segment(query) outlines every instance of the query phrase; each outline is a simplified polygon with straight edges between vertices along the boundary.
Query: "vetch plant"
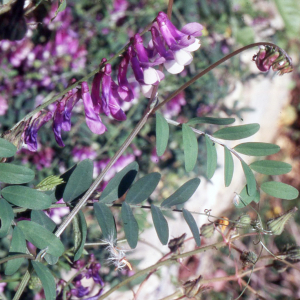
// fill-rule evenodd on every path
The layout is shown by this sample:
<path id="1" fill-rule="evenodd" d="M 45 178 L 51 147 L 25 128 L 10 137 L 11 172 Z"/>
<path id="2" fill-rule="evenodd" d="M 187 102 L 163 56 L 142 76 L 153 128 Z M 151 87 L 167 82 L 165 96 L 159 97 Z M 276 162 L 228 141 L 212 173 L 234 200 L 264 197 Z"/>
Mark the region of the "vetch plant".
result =
<path id="1" fill-rule="evenodd" d="M 232 252 L 237 252 L 241 266 L 240 271 L 236 266 L 236 274 L 220 278 L 205 279 L 200 275 L 183 283 L 175 292 L 164 299 L 200 299 L 213 290 L 212 284 L 217 281 L 236 281 L 245 287 L 236 299 L 240 298 L 246 289 L 253 290 L 249 285 L 253 272 L 272 267 L 282 270 L 289 267 L 300 269 L 293 264 L 299 261 L 299 246 L 287 246 L 277 253 L 270 252 L 263 237 L 282 234 L 285 224 L 297 211 L 297 206 L 278 217 L 267 221 L 264 228 L 264 218 L 256 209 L 261 199 L 261 191 L 271 196 L 287 200 L 297 199 L 299 194 L 297 188 L 274 180 L 264 182 L 259 186 L 252 171 L 272 177 L 291 172 L 291 165 L 276 160 L 259 160 L 247 165 L 242 156 L 268 156 L 279 152 L 280 148 L 276 144 L 255 142 L 240 143 L 232 148 L 224 144 L 226 140 L 240 140 L 254 135 L 260 128 L 259 124 L 232 125 L 236 118 L 228 117 L 196 116 L 184 122 L 164 117 L 159 111 L 177 97 L 181 97 L 184 90 L 210 71 L 232 57 L 252 47 L 259 46 L 259 51 L 253 58 L 259 70 L 265 72 L 272 69 L 282 75 L 293 70 L 292 61 L 285 51 L 274 44 L 266 42 L 254 43 L 234 51 L 200 72 L 163 100 L 160 96 L 160 85 L 166 77 L 165 71 L 173 75 L 181 73 L 193 60 L 192 52 L 201 50 L 200 37 L 204 28 L 201 24 L 193 22 L 185 25 L 180 30 L 171 22 L 172 2 L 170 1 L 167 14 L 161 11 L 143 32 L 136 33 L 118 53 L 109 59 L 102 57 L 99 67 L 84 77 L 70 80 L 69 84 L 64 90 L 30 112 L 11 128 L 0 135 L 0 176 L 1 188 L 0 211 L 0 238 L 11 236 L 8 256 L 1 259 L 7 279 L 1 277 L 0 283 L 7 282 L 26 262 L 28 267 L 22 276 L 13 299 L 22 299 L 27 288 L 36 289 L 46 300 L 79 298 L 88 299 L 104 299 L 120 288 L 145 275 L 147 275 L 134 295 L 135 300 L 149 278 L 161 267 L 181 263 L 183 258 L 201 254 L 208 250 L 226 247 Z M 155 171 L 139 177 L 139 164 L 134 160 L 120 170 L 104 185 L 105 178 L 122 159 L 126 161 L 125 152 L 135 138 L 155 115 L 156 153 L 160 158 L 165 154 L 169 144 L 170 126 L 181 129 L 185 172 L 193 172 L 198 160 L 199 137 L 203 137 L 206 149 L 206 176 L 208 180 L 214 176 L 217 165 L 218 146 L 224 148 L 224 184 L 227 188 L 231 184 L 234 172 L 234 158 L 240 162 L 245 176 L 246 184 L 234 198 L 234 205 L 238 208 L 250 207 L 252 215 L 243 213 L 235 220 L 211 215 L 211 212 L 200 206 L 196 212 L 187 210 L 184 206 L 200 185 L 200 178 L 189 179 L 161 202 L 156 199 L 161 191 L 162 173 Z M 123 109 L 125 102 L 130 103 L 132 109 L 136 106 L 142 106 L 144 113 L 134 128 L 97 177 L 93 181 L 94 165 L 91 159 L 85 159 L 60 174 L 53 174 L 34 185 L 30 184 L 36 175 L 32 169 L 11 162 L 17 151 L 24 147 L 34 152 L 38 150 L 38 130 L 51 121 L 55 139 L 59 147 L 65 147 L 61 132 L 68 131 L 72 139 L 72 128 L 76 127 L 71 118 L 80 105 L 81 99 L 83 104 L 87 128 L 95 135 L 105 135 L 118 122 L 125 122 L 130 114 Z M 170 251 L 162 256 L 158 262 L 139 271 L 125 252 L 129 249 L 120 245 L 120 237 L 124 238 L 131 249 L 135 249 L 139 241 L 140 228 L 137 219 L 137 210 L 151 214 L 154 228 L 162 245 L 168 245 Z M 184 246 L 189 240 L 187 233 L 169 240 L 168 215 L 181 213 L 195 241 L 195 250 L 185 252 Z M 87 210 L 91 210 L 101 229 L 102 236 L 96 243 L 89 240 L 88 230 L 91 223 Z M 241 249 L 234 242 L 245 237 L 254 237 L 257 244 L 262 246 L 253 250 Z M 70 208 L 69 212 L 57 227 L 50 213 L 60 208 Z M 197 124 L 209 124 L 224 126 L 212 133 L 196 129 Z M 111 285 L 105 281 L 115 270 L 119 273 L 121 280 L 118 284 Z M 64 267 L 69 270 L 73 269 L 73 274 L 69 280 L 60 277 L 59 269 Z M 94 156 L 90 148 L 78 149 L 74 149 L 78 156 Z M 138 102 L 133 84 L 138 84 L 146 102 Z M 200 227 L 194 217 L 197 213 L 207 217 L 208 222 Z M 103 254 L 100 261 L 88 248 L 95 247 Z M 67 2 L 63 0 L 55 14 L 58 19 Z M 67 227 L 72 237 L 72 245 L 66 242 L 65 232 Z M 105 274 L 102 265 L 113 266 L 110 274 Z M 83 278 L 93 280 L 92 286 L 83 286 Z M 272 259 L 272 264 L 256 265 L 265 259 Z M 208 242 L 217 233 L 222 240 Z M 247 283 L 241 278 L 250 274 Z M 90 88 L 87 81 L 93 77 Z M 146 47 L 145 38 L 150 38 Z M 264 249 L 269 255 L 262 255 Z M 96 287 L 96 295 L 91 287 Z M 200 245 L 205 238 L 205 245 Z"/>

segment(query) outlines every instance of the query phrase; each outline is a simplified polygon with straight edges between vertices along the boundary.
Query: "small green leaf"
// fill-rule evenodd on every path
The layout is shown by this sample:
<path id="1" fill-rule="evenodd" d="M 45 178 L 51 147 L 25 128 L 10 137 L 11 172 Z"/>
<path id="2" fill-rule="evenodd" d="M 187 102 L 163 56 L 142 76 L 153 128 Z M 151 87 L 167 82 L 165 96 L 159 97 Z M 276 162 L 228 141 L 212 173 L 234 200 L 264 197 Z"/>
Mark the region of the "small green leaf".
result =
<path id="1" fill-rule="evenodd" d="M 249 195 L 250 196 L 254 196 L 256 189 L 256 181 L 253 173 L 248 165 L 243 161 L 241 161 L 242 166 L 243 168 L 247 183 L 247 191 Z"/>
<path id="2" fill-rule="evenodd" d="M 26 254 L 27 249 L 26 244 L 25 238 L 23 232 L 16 226 L 13 231 L 11 243 L 9 251 L 11 253 L 18 254 L 22 253 Z M 10 276 L 14 274 L 20 267 L 25 260 L 24 258 L 16 258 L 18 259 L 11 260 L 7 262 L 7 267 L 6 265 L 5 274 L 6 276 Z"/>
<path id="3" fill-rule="evenodd" d="M 213 176 L 215 172 L 217 165 L 217 153 L 215 145 L 207 135 L 205 135 L 206 146 L 207 154 L 207 166 L 206 171 L 208 179 L 211 179 Z"/>
<path id="4" fill-rule="evenodd" d="M 195 117 L 197 118 L 193 118 L 186 123 L 188 125 L 192 126 L 197 124 L 201 124 L 205 123 L 208 124 L 225 125 L 229 125 L 235 122 L 235 119 L 233 118 L 223 118 L 205 117 Z"/>
<path id="5" fill-rule="evenodd" d="M 142 202 L 148 198 L 153 192 L 157 186 L 159 182 L 161 177 L 160 173 L 155 172 L 153 173 L 148 174 L 137 181 L 129 190 L 126 196 L 125 201 L 130 204 L 138 204 Z"/>
<path id="6" fill-rule="evenodd" d="M 182 210 L 184 218 L 190 228 L 191 231 L 198 247 L 200 247 L 201 244 L 200 235 L 199 229 L 196 222 L 193 217 L 191 213 L 185 209 Z"/>
<path id="7" fill-rule="evenodd" d="M 111 241 L 111 240 L 115 241 L 117 239 L 117 235 L 115 221 L 112 213 L 108 207 L 104 204 L 95 202 L 93 206 L 94 206 L 94 210 L 96 218 L 102 231 L 103 237 L 104 240 Z"/>
<path id="8" fill-rule="evenodd" d="M 86 241 L 87 231 L 87 226 L 85 218 L 83 212 L 80 210 L 73 220 L 74 238 L 74 261 L 76 261 L 80 258 L 82 254 L 84 249 L 84 245 Z"/>
<path id="9" fill-rule="evenodd" d="M 124 230 L 126 238 L 130 247 L 133 249 L 136 247 L 138 240 L 138 236 L 139 230 L 137 222 L 135 219 L 131 209 L 129 205 L 125 202 L 122 203 L 121 216 L 124 226 Z"/>
<path id="10" fill-rule="evenodd" d="M 31 215 L 31 221 L 32 221 L 42 226 L 46 229 L 52 232 L 54 231 L 56 227 L 56 223 L 50 218 L 42 211 L 38 210 L 32 210 Z"/>
<path id="11" fill-rule="evenodd" d="M 250 164 L 250 168 L 259 173 L 269 175 L 279 175 L 288 173 L 292 170 L 292 166 L 289 164 L 283 162 L 271 160 L 259 160 L 261 161 L 257 161 Z"/>
<path id="12" fill-rule="evenodd" d="M 5 139 L 1 138 L 0 139 L 0 157 L 10 157 L 14 156 L 17 150 L 17 148 L 11 143 Z"/>
<path id="13" fill-rule="evenodd" d="M 46 253 L 44 257 L 46 261 L 49 265 L 54 265 L 58 262 L 59 258 L 59 257 L 51 255 L 51 254 Z"/>
<path id="14" fill-rule="evenodd" d="M 132 162 L 119 172 L 111 179 L 102 193 L 99 199 L 100 202 L 105 203 L 111 203 L 115 201 L 124 195 L 127 191 L 133 182 L 137 174 L 139 167 L 137 163 L 138 162 Z"/>
<path id="15" fill-rule="evenodd" d="M 228 187 L 231 183 L 233 175 L 234 169 L 234 164 L 231 152 L 229 151 L 227 147 L 224 147 L 225 166 L 224 169 L 225 186 Z"/>
<path id="16" fill-rule="evenodd" d="M 156 112 L 156 151 L 158 156 L 162 156 L 164 153 L 166 149 L 168 143 L 169 135 L 169 127 L 168 123 L 162 115 L 158 112 Z"/>
<path id="17" fill-rule="evenodd" d="M 176 191 L 170 196 L 162 202 L 161 206 L 164 207 L 173 207 L 171 206 L 182 204 L 189 200 L 190 198 L 194 193 L 198 187 L 200 183 L 200 179 L 199 178 L 195 178 L 188 181 L 184 184 Z"/>
<path id="18" fill-rule="evenodd" d="M 49 191 L 54 190 L 55 187 L 65 182 L 63 180 L 60 176 L 51 175 L 41 181 L 35 188 L 36 190 L 41 191 Z"/>
<path id="19" fill-rule="evenodd" d="M 41 281 L 45 296 L 46 300 L 55 300 L 56 298 L 56 286 L 54 278 L 52 274 L 48 268 L 41 263 L 36 261 L 31 262 L 35 271 L 37 275 Z"/>
<path id="20" fill-rule="evenodd" d="M 4 199 L 1 199 L 0 197 L 0 225 L 1 223 L 0 230 L 0 238 L 2 238 L 6 236 L 7 235 L 11 225 L 13 218 L 14 220 L 14 215 L 13 210 L 10 204 Z"/>
<path id="21" fill-rule="evenodd" d="M 280 182 L 272 181 L 268 181 L 270 182 L 265 182 L 261 185 L 261 189 L 266 193 L 274 197 L 283 199 L 287 200 L 291 200 L 296 199 L 299 195 L 299 193 L 297 189 L 287 184 L 285 184 Z"/>
<path id="22" fill-rule="evenodd" d="M 242 208 L 246 206 L 252 202 L 253 201 L 257 203 L 259 203 L 260 199 L 260 194 L 258 190 L 256 190 L 254 195 L 253 196 L 249 196 L 247 192 L 247 186 L 245 186 L 238 196 L 238 201 L 234 203 L 237 208 Z"/>
<path id="23" fill-rule="evenodd" d="M 89 159 L 88 159 L 81 161 L 77 166 L 74 171 L 71 175 L 67 183 L 63 194 L 63 198 L 64 202 L 70 202 L 74 200 L 81 195 L 91 186 L 93 179 L 93 161 Z"/>
<path id="24" fill-rule="evenodd" d="M 249 143 L 243 143 L 236 146 L 234 148 L 236 151 L 242 154 L 252 156 L 265 156 L 274 154 L 280 151 L 280 147 L 277 145 L 269 143 L 247 142 Z"/>
<path id="25" fill-rule="evenodd" d="M 184 148 L 184 152 L 185 168 L 187 172 L 189 172 L 193 170 L 197 161 L 198 151 L 198 144 L 196 136 L 192 129 L 187 125 L 183 124 L 182 126 L 183 144 Z"/>
<path id="26" fill-rule="evenodd" d="M 47 253 L 48 253 L 54 256 L 60 257 L 64 252 L 64 246 L 58 237 L 57 237 L 52 233 L 46 229 L 42 226 L 34 222 L 30 221 L 21 221 L 17 223 L 17 226 L 21 229 L 24 234 L 26 240 L 27 240 L 40 249 L 46 249 L 47 247 Z"/>
<path id="27" fill-rule="evenodd" d="M 9 184 L 20 184 L 27 183 L 33 180 L 35 175 L 34 171 L 30 169 L 23 166 L 20 166 L 9 163 L 0 163 L 0 182 L 6 183 Z"/>
<path id="28" fill-rule="evenodd" d="M 260 126 L 259 124 L 253 123 L 255 124 L 251 124 L 236 126 L 234 126 L 223 128 L 214 133 L 213 136 L 220 139 L 229 140 L 237 140 L 249 137 L 253 135 L 259 130 Z"/>
<path id="29" fill-rule="evenodd" d="M 165 218 L 160 209 L 156 206 L 152 204 L 151 205 L 151 212 L 154 225 L 156 231 L 160 241 L 163 245 L 166 245 L 168 242 L 169 235 L 169 231 L 168 224 Z"/>
<path id="30" fill-rule="evenodd" d="M 1 191 L 2 196 L 8 201 L 13 204 L 17 206 L 18 206 L 35 210 L 41 210 L 46 209 L 50 207 L 52 203 L 51 198 L 47 195 L 41 192 L 25 186 L 8 186 Z"/>

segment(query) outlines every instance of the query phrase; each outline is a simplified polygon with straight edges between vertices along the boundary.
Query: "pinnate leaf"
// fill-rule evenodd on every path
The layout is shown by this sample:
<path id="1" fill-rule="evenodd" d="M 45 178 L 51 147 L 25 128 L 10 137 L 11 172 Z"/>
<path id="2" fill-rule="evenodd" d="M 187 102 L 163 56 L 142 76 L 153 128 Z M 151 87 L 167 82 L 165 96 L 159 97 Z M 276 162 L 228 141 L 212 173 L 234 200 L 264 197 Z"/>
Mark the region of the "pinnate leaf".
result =
<path id="1" fill-rule="evenodd" d="M 156 151 L 158 156 L 162 156 L 164 153 L 166 149 L 168 143 L 169 135 L 169 127 L 168 123 L 162 115 L 158 112 L 156 112 Z"/>
<path id="2" fill-rule="evenodd" d="M 198 151 L 198 144 L 196 136 L 192 129 L 187 125 L 183 123 L 182 127 L 183 143 L 184 148 L 184 152 L 185 168 L 187 172 L 189 172 L 193 170 L 197 161 Z"/>
<path id="3" fill-rule="evenodd" d="M 166 245 L 168 242 L 169 235 L 169 231 L 168 224 L 165 218 L 160 209 L 156 206 L 152 204 L 151 205 L 151 212 L 154 225 L 156 231 L 160 241 L 163 245 Z"/>
<path id="4" fill-rule="evenodd" d="M 255 124 L 251 124 L 236 126 L 234 126 L 223 128 L 214 133 L 213 136 L 220 139 L 229 140 L 237 140 L 249 137 L 253 135 L 259 130 L 260 126 L 259 124 L 253 123 Z"/>
<path id="5" fill-rule="evenodd" d="M 273 181 L 268 181 L 270 182 L 265 182 L 261 185 L 261 189 L 266 193 L 274 197 L 283 199 L 287 200 L 291 200 L 296 199 L 299 195 L 299 191 L 295 188 L 287 184 L 279 182 Z"/>
<path id="6" fill-rule="evenodd" d="M 265 156 L 274 154 L 280 151 L 280 147 L 277 145 L 269 143 L 247 142 L 249 143 L 243 143 L 236 146 L 234 148 L 236 151 L 242 154 L 252 156 Z"/>

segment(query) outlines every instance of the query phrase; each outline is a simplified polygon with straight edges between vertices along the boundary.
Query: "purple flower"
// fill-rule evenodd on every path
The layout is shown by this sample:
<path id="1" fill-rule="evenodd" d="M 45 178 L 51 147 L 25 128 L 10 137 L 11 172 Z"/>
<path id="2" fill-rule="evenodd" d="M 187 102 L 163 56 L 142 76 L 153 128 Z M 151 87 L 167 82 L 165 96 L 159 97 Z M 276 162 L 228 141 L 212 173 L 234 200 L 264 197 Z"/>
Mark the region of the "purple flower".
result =
<path id="1" fill-rule="evenodd" d="M 179 112 L 180 114 L 181 108 L 182 106 L 186 105 L 186 101 L 185 99 L 184 92 L 181 92 L 176 96 L 170 101 L 169 101 L 163 109 L 163 113 L 165 117 L 170 118 L 174 116 L 178 116 Z"/>
<path id="2" fill-rule="evenodd" d="M 6 112 L 8 108 L 8 105 L 6 99 L 0 95 L 0 115 L 5 115 Z"/>
<path id="3" fill-rule="evenodd" d="M 39 129 L 52 118 L 52 112 L 50 112 L 40 111 L 37 115 L 37 117 L 32 120 L 31 118 L 26 128 L 24 134 L 24 141 L 30 151 L 36 151 L 37 149 L 37 134 Z"/>
<path id="4" fill-rule="evenodd" d="M 87 287 L 83 287 L 80 281 L 77 281 L 75 284 L 75 288 L 73 289 L 71 289 L 70 294 L 79 298 L 81 298 L 87 295 L 88 293 L 89 295 L 89 288 Z"/>

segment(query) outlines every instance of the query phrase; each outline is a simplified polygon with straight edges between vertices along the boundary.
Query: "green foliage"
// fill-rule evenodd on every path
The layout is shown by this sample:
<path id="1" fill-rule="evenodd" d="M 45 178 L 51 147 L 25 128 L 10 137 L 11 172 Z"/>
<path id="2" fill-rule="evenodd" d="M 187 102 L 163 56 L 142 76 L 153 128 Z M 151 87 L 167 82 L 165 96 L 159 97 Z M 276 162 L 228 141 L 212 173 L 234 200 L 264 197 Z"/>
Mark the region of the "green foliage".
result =
<path id="1" fill-rule="evenodd" d="M 250 197 L 247 191 L 247 186 L 245 186 L 242 190 L 239 195 L 238 194 L 239 199 L 235 205 L 238 208 L 242 208 L 246 206 L 252 202 L 253 201 L 257 203 L 259 203 L 260 199 L 260 194 L 258 190 L 256 190 L 254 195 Z"/>
<path id="2" fill-rule="evenodd" d="M 231 152 L 230 152 L 226 146 L 224 148 L 224 157 L 225 163 L 224 170 L 225 186 L 228 187 L 231 183 L 233 175 L 234 169 L 234 164 Z"/>
<path id="3" fill-rule="evenodd" d="M 247 183 L 247 192 L 249 196 L 254 196 L 256 189 L 256 181 L 253 173 L 248 165 L 243 161 L 241 161 L 241 162 L 246 179 Z"/>
<path id="4" fill-rule="evenodd" d="M 222 118 L 204 117 L 197 117 L 189 120 L 186 124 L 190 126 L 192 126 L 198 124 L 207 124 L 224 125 L 229 125 L 235 122 L 235 118 Z"/>
<path id="5" fill-rule="evenodd" d="M 54 278 L 49 269 L 41 263 L 36 261 L 32 261 L 32 265 L 36 273 L 40 280 L 41 280 L 45 295 L 46 299 L 47 300 L 55 300 L 56 298 L 56 286 Z"/>
<path id="6" fill-rule="evenodd" d="M 87 159 L 80 162 L 72 173 L 68 181 L 67 182 L 63 195 L 63 200 L 66 202 L 70 202 L 74 200 L 80 196 L 91 186 L 93 179 L 93 161 L 89 159 Z"/>
<path id="7" fill-rule="evenodd" d="M 194 193 L 198 187 L 200 183 L 200 179 L 199 178 L 195 178 L 188 181 L 184 184 L 176 191 L 170 196 L 162 202 L 161 206 L 170 208 L 170 207 L 182 204 L 189 200 L 190 198 Z"/>
<path id="8" fill-rule="evenodd" d="M 121 212 L 121 217 L 123 222 L 125 235 L 128 242 L 129 246 L 133 249 L 137 246 L 139 229 L 138 226 L 137 222 L 135 219 L 131 209 L 129 205 L 125 202 L 123 202 Z"/>
<path id="9" fill-rule="evenodd" d="M 103 239 L 106 240 L 110 241 L 112 239 L 114 242 L 117 238 L 117 235 L 115 221 L 113 215 L 108 207 L 104 204 L 100 202 L 98 204 L 97 202 L 93 204 L 93 205 L 96 218 L 102 231 Z"/>
<path id="10" fill-rule="evenodd" d="M 10 247 L 9 252 L 14 254 L 25 253 L 27 252 L 27 250 L 25 238 L 23 232 L 16 226 L 13 231 L 11 243 Z M 8 261 L 7 263 L 5 271 L 5 275 L 10 276 L 14 274 L 20 267 L 25 261 L 25 259 L 23 258 L 19 258 Z"/>
<path id="11" fill-rule="evenodd" d="M 105 203 L 111 203 L 122 197 L 129 188 L 133 182 L 137 174 L 139 167 L 137 163 L 133 162 L 127 166 L 119 172 L 111 179 L 102 193 L 99 199 L 100 202 Z"/>
<path id="12" fill-rule="evenodd" d="M 52 233 L 48 230 L 46 229 L 42 226 L 34 222 L 30 221 L 20 221 L 17 225 L 22 231 L 24 234 L 26 240 L 27 240 L 40 249 L 46 249 L 47 247 L 47 253 L 52 255 L 55 256 L 59 257 L 63 254 L 64 250 L 64 246 L 58 237 L 57 237 Z"/>
<path id="13" fill-rule="evenodd" d="M 54 189 L 57 186 L 65 182 L 63 180 L 60 176 L 51 175 L 41 181 L 38 185 L 34 188 L 40 191 L 50 191 Z"/>
<path id="14" fill-rule="evenodd" d="M 165 218 L 160 209 L 156 206 L 152 204 L 151 205 L 151 212 L 154 226 L 160 241 L 163 245 L 166 245 L 168 243 L 169 235 L 169 231 L 168 224 Z"/>
<path id="15" fill-rule="evenodd" d="M 195 240 L 198 247 L 200 247 L 201 244 L 200 235 L 199 229 L 196 222 L 193 217 L 191 213 L 188 211 L 184 209 L 182 209 L 184 218 L 189 226 Z"/>
<path id="16" fill-rule="evenodd" d="M 223 128 L 214 133 L 213 136 L 220 139 L 229 140 L 237 140 L 249 137 L 253 135 L 259 130 L 260 126 L 259 124 L 253 123 L 255 124 L 251 124 L 236 126 L 234 126 Z"/>
<path id="17" fill-rule="evenodd" d="M 168 143 L 169 135 L 169 127 L 168 123 L 162 115 L 158 112 L 156 112 L 156 151 L 158 156 L 162 156 L 164 153 L 166 149 Z"/>
<path id="18" fill-rule="evenodd" d="M 296 199 L 299 195 L 299 194 L 298 190 L 291 186 L 287 184 L 279 182 L 273 181 L 268 181 L 270 182 L 265 182 L 261 185 L 261 189 L 266 193 L 274 197 L 283 199 L 287 200 L 291 200 Z"/>
<path id="19" fill-rule="evenodd" d="M 184 152 L 185 168 L 187 172 L 189 172 L 193 170 L 197 161 L 198 151 L 198 144 L 197 139 L 194 132 L 193 131 L 188 125 L 183 124 L 182 126 L 182 130 L 183 142 Z"/>
<path id="20" fill-rule="evenodd" d="M 33 180 L 35 175 L 34 171 L 26 167 L 22 166 L 15 165 L 10 163 L 0 163 L 0 182 L 11 184 L 20 184 L 27 183 Z"/>
<path id="21" fill-rule="evenodd" d="M 0 199 L 0 219 L 1 223 L 0 232 L 0 238 L 2 238 L 6 236 L 7 235 L 11 225 L 12 220 L 14 219 L 14 214 L 11 205 L 4 199 Z"/>
<path id="22" fill-rule="evenodd" d="M 289 164 L 283 162 L 270 160 L 259 160 L 261 161 L 257 161 L 250 164 L 250 168 L 259 173 L 269 175 L 279 175 L 288 173 L 292 170 L 292 166 Z"/>
<path id="23" fill-rule="evenodd" d="M 249 143 L 243 143 L 236 146 L 234 148 L 236 151 L 242 154 L 253 156 L 265 156 L 274 154 L 280 151 L 280 147 L 277 145 L 269 143 L 247 142 Z"/>
<path id="24" fill-rule="evenodd" d="M 82 254 L 84 249 L 84 245 L 86 241 L 87 233 L 87 226 L 85 218 L 83 212 L 80 210 L 73 220 L 74 240 L 74 261 L 76 261 L 80 258 Z"/>
<path id="25" fill-rule="evenodd" d="M 129 204 L 138 204 L 142 202 L 148 198 L 153 192 L 157 186 L 159 182 L 161 177 L 160 173 L 154 172 L 156 173 L 151 173 L 146 175 L 137 181 L 129 190 L 126 195 L 125 201 Z"/>
<path id="26" fill-rule="evenodd" d="M 35 210 L 41 210 L 46 209 L 50 207 L 52 203 L 51 198 L 47 195 L 39 191 L 30 188 L 25 186 L 8 186 L 1 191 L 2 196 L 8 201 L 13 204 L 18 206 L 27 208 Z"/>
<path id="27" fill-rule="evenodd" d="M 206 146 L 207 154 L 207 166 L 206 171 L 208 179 L 211 179 L 213 176 L 215 172 L 217 165 L 217 153 L 215 144 L 206 134 L 205 137 Z"/>
<path id="28" fill-rule="evenodd" d="M 11 157 L 15 155 L 17 150 L 17 148 L 11 143 L 5 139 L 1 138 L 0 139 L 0 157 Z"/>
<path id="29" fill-rule="evenodd" d="M 46 229 L 52 232 L 54 231 L 56 227 L 56 223 L 50 218 L 42 211 L 38 210 L 32 210 L 31 215 L 31 221 L 32 221 L 42 226 Z"/>

